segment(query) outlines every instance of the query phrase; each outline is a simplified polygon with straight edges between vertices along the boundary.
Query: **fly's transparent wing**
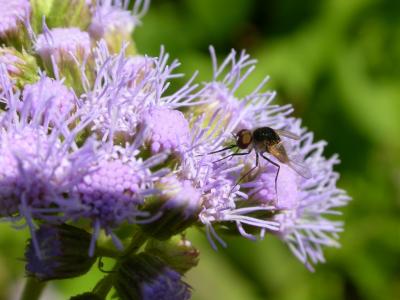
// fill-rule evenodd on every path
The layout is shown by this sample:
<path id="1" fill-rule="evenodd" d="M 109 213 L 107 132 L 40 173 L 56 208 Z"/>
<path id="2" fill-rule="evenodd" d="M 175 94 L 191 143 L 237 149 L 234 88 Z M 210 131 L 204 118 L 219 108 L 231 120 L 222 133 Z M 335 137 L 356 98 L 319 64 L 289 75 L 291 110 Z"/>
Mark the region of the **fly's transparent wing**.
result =
<path id="1" fill-rule="evenodd" d="M 305 178 L 308 179 L 312 178 L 312 176 L 311 172 L 307 166 L 295 159 L 290 159 L 288 164 L 287 165 L 296 172 L 296 173 Z"/>
<path id="2" fill-rule="evenodd" d="M 300 136 L 297 135 L 291 132 L 284 130 L 275 130 L 276 133 L 280 136 L 286 137 L 294 140 L 300 140 Z"/>

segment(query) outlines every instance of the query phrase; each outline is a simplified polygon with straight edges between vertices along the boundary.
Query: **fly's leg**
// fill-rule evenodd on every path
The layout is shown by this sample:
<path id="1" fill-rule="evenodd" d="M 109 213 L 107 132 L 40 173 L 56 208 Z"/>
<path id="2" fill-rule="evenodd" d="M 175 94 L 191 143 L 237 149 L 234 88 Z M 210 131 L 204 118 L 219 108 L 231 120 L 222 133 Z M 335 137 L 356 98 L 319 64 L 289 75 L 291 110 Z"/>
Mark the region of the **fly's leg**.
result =
<path id="1" fill-rule="evenodd" d="M 251 150 L 248 152 L 238 153 L 236 152 L 232 154 L 226 156 L 218 160 L 212 162 L 215 163 L 221 161 L 225 159 L 234 157 L 235 156 L 241 156 L 250 154 L 252 150 Z"/>
<path id="2" fill-rule="evenodd" d="M 258 167 L 259 163 L 259 157 L 257 151 L 256 153 L 256 165 L 253 167 L 240 178 L 231 189 L 229 194 L 231 194 L 231 193 L 236 186 L 246 177 L 251 174 L 252 171 Z M 246 154 L 250 154 L 251 153 L 251 149 L 248 153 L 244 153 Z"/>
<path id="3" fill-rule="evenodd" d="M 275 178 L 275 186 L 276 198 L 277 196 L 277 181 L 280 169 L 280 165 L 279 164 L 274 162 L 270 159 L 263 154 L 265 153 L 261 153 L 261 156 L 266 160 L 272 164 L 276 167 L 277 167 L 277 172 Z"/>

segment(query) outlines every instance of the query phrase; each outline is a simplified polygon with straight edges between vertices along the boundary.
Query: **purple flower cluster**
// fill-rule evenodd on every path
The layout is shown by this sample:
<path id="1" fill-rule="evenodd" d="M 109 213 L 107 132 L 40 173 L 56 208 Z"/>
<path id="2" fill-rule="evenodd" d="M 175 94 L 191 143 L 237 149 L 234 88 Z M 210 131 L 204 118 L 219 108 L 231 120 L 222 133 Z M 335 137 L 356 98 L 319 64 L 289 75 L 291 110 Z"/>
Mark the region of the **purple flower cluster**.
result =
<path id="1" fill-rule="evenodd" d="M 338 234 L 342 229 L 342 222 L 330 220 L 329 215 L 338 215 L 337 207 L 346 205 L 350 197 L 335 186 L 339 176 L 332 168 L 339 162 L 337 156 L 327 159 L 323 156 L 324 142 L 314 142 L 312 133 L 301 126 L 301 121 L 290 116 L 293 110 L 290 105 L 279 106 L 273 103 L 275 92 L 265 90 L 266 79 L 249 95 L 239 99 L 235 93 L 255 67 L 255 62 L 244 52 L 237 55 L 233 50 L 219 66 L 213 47 L 211 51 L 214 73 L 211 81 L 200 86 L 193 83 L 195 76 L 174 93 L 166 93 L 172 79 L 181 76 L 173 72 L 180 64 L 176 61 L 169 62 L 169 58 L 162 48 L 159 57 L 131 55 L 127 43 L 110 46 L 112 33 L 125 31 L 130 36 L 142 13 L 147 10 L 148 1 L 137 1 L 132 12 L 126 10 L 128 1 L 98 1 L 96 5 L 90 4 L 93 15 L 89 28 L 48 28 L 44 25 L 42 31 L 32 34 L 33 49 L 45 70 L 36 70 L 39 80 L 18 89 L 10 72 L 19 74 L 12 64 L 17 60 L 10 56 L 0 56 L 0 99 L 2 110 L 0 114 L 0 216 L 16 220 L 24 217 L 34 235 L 35 221 L 77 223 L 83 220 L 90 222 L 93 230 L 90 252 L 93 256 L 96 240 L 103 229 L 121 249 L 123 244 L 114 230 L 125 224 L 154 224 L 166 220 L 181 231 L 193 224 L 205 227 L 208 238 L 213 247 L 226 246 L 219 231 L 230 231 L 250 239 L 262 239 L 267 233 L 274 234 L 286 242 L 294 254 L 311 270 L 313 264 L 324 261 L 323 246 L 338 246 Z M 313 176 L 303 177 L 288 165 L 265 153 L 273 163 L 257 158 L 255 151 L 244 150 L 232 156 L 233 150 L 216 151 L 233 143 L 238 132 L 243 129 L 252 131 L 261 127 L 285 130 L 299 136 L 299 140 L 282 139 L 290 159 L 302 162 Z M 28 15 L 28 9 L 0 12 L 0 35 Z M 146 294 L 156 286 L 169 287 L 163 276 L 144 288 Z M 166 269 L 170 279 L 180 284 L 179 275 Z M 24 1 L 6 1 L 11 8 Z M 184 299 L 188 297 L 187 287 L 183 286 Z M 160 210 L 147 209 L 151 204 Z M 250 173 L 257 161 L 259 165 Z"/>
<path id="2" fill-rule="evenodd" d="M 1 11 L 0 9 L 0 40 L 17 31 L 21 25 L 29 18 L 31 11 L 30 4 L 28 0 L 16 0 L 12 1 L 2 0 L 0 2 Z"/>

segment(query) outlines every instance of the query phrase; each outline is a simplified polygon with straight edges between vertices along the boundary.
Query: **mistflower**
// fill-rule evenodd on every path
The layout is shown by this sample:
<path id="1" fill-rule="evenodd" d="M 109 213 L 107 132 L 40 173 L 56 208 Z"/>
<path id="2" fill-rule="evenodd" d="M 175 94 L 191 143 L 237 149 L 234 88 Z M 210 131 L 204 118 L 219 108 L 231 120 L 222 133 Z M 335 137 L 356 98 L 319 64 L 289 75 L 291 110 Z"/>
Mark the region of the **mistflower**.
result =
<path id="1" fill-rule="evenodd" d="M 92 219 L 99 222 L 104 226 L 114 226 L 130 219 L 134 219 L 138 213 L 137 206 L 143 202 L 142 190 L 150 183 L 150 175 L 145 166 L 140 162 L 133 160 L 125 160 L 118 158 L 110 158 L 101 160 L 92 167 L 93 170 L 89 174 L 82 178 L 82 182 L 78 183 L 76 187 L 76 192 L 82 205 L 77 213 L 77 216 Z"/>
<path id="2" fill-rule="evenodd" d="M 91 51 L 91 41 L 88 33 L 80 30 L 79 28 L 54 28 L 50 30 L 45 26 L 43 27 L 44 32 L 38 35 L 35 47 L 36 53 L 41 57 L 44 62 L 49 63 L 53 60 L 57 63 L 64 62 L 68 62 L 73 63 L 75 57 L 81 60 L 83 60 L 88 57 Z"/>
<path id="3" fill-rule="evenodd" d="M 73 130 L 68 130 L 74 119 L 65 120 L 60 117 L 57 121 L 57 126 L 50 126 L 46 118 L 56 120 L 50 116 L 45 118 L 45 107 L 38 109 L 32 114 L 30 101 L 23 102 L 19 101 L 20 95 L 18 90 L 14 91 L 12 84 L 3 70 L 0 75 L 0 85 L 5 87 L 0 99 L 9 109 L 1 115 L 0 150 L 0 158 L 2 166 L 0 174 L 0 216 L 10 216 L 17 212 L 29 219 L 33 216 L 45 218 L 46 208 L 63 203 L 70 197 L 71 186 L 85 174 L 87 167 L 95 157 L 92 144 L 88 141 L 83 147 L 77 149 L 74 141 L 76 136 L 84 126 L 86 120 L 82 120 L 82 124 Z"/>
<path id="4" fill-rule="evenodd" d="M 156 220 L 142 226 L 145 231 L 152 236 L 161 239 L 166 239 L 180 232 L 197 221 L 201 203 L 201 195 L 200 190 L 196 189 L 190 180 L 180 179 L 176 175 L 171 175 L 163 178 L 154 183 L 154 188 L 160 191 L 159 195 L 147 200 L 144 205 L 144 210 L 151 212 L 153 214 L 160 212 L 161 216 Z"/>
<path id="5" fill-rule="evenodd" d="M 0 0 L 0 188 L 0 217 L 19 227 L 27 226 L 31 234 L 25 253 L 27 274 L 43 281 L 80 276 L 89 270 L 97 259 L 102 270 L 101 256 L 116 262 L 94 288 L 70 299 L 107 299 L 112 289 L 120 299 L 190 299 L 191 287 L 183 281 L 183 275 L 198 263 L 199 251 L 185 238 L 185 230 L 193 226 L 203 227 L 212 247 L 227 246 L 222 234 L 236 235 L 253 240 L 261 240 L 268 234 L 274 235 L 286 243 L 295 256 L 311 270 L 314 264 L 324 261 L 323 250 L 324 246 L 338 246 L 338 234 L 342 229 L 342 222 L 333 220 L 339 207 L 348 203 L 349 197 L 336 186 L 339 175 L 332 170 L 338 162 L 337 155 L 327 159 L 323 156 L 325 142 L 314 142 L 312 133 L 301 126 L 301 121 L 290 116 L 293 110 L 290 105 L 281 106 L 273 103 L 276 92 L 265 89 L 268 76 L 247 96 L 239 97 L 238 92 L 255 67 L 256 61 L 243 51 L 238 54 L 233 51 L 219 64 L 214 49 L 210 48 L 213 71 L 212 81 L 194 85 L 196 73 L 179 89 L 169 90 L 171 83 L 183 74 L 176 73 L 180 62 L 170 59 L 162 46 L 158 57 L 137 54 L 131 39 L 133 31 L 149 4 L 149 0 L 104 0 L 44 1 Z M 24 297 L 37 287 L 30 279 Z"/>
<path id="6" fill-rule="evenodd" d="M 175 60 L 168 66 L 168 55 L 162 51 L 159 58 L 138 57 L 128 58 L 123 50 L 116 55 L 110 54 L 104 42 L 100 42 L 94 51 L 95 63 L 95 78 L 93 87 L 86 86 L 81 105 L 82 109 L 90 111 L 94 108 L 99 112 L 98 118 L 94 119 L 93 130 L 100 132 L 105 137 L 123 137 L 123 141 L 130 142 L 140 128 L 147 127 L 145 118 L 150 110 L 165 112 L 182 107 L 194 105 L 195 96 L 191 94 L 197 86 L 191 84 L 193 78 L 179 90 L 171 95 L 165 96 L 164 94 L 169 85 L 169 80 L 179 76 L 171 72 L 179 65 Z M 176 144 L 177 137 L 163 134 L 166 138 L 165 143 L 154 149 L 157 153 L 163 146 L 179 148 Z M 179 126 L 185 123 L 182 116 L 179 116 Z M 185 131 L 184 129 L 176 128 L 177 133 Z M 185 142 L 186 132 L 180 138 Z M 177 115 L 181 114 L 177 111 L 171 113 Z M 147 119 L 151 121 L 151 116 Z"/>
<path id="7" fill-rule="evenodd" d="M 41 225 L 36 232 L 35 236 L 39 245 L 41 256 L 40 258 L 33 244 L 32 240 L 29 241 L 25 251 L 26 267 L 27 276 L 34 276 L 41 280 L 64 279 L 79 276 L 85 274 L 92 266 L 96 259 L 88 256 L 87 251 L 91 239 L 91 235 L 85 231 L 79 228 L 64 224 L 60 225 Z"/>
<path id="8" fill-rule="evenodd" d="M 189 299 L 191 295 L 190 287 L 182 279 L 181 275 L 170 267 L 165 264 L 162 260 L 155 256 L 144 253 L 137 255 L 125 260 L 118 269 L 116 276 L 116 280 L 115 287 L 119 297 L 123 300 L 134 299 L 153 300 L 151 299 L 170 300 L 182 300 Z"/>
<path id="9" fill-rule="evenodd" d="M 281 180 L 281 188 L 278 181 L 278 189 L 287 189 L 287 192 L 281 192 L 282 196 L 286 195 L 290 192 L 291 196 L 286 204 L 290 209 L 283 211 L 274 217 L 281 225 L 279 232 L 279 236 L 285 241 L 296 256 L 301 261 L 311 270 L 313 270 L 312 264 L 325 261 L 322 248 L 327 246 L 334 247 L 338 247 L 338 233 L 343 230 L 343 222 L 330 220 L 328 217 L 332 215 L 338 215 L 341 213 L 336 208 L 346 205 L 350 198 L 344 191 L 336 187 L 337 180 L 339 179 L 339 174 L 333 171 L 333 166 L 339 163 L 337 154 L 328 159 L 324 158 L 322 155 L 326 142 L 322 141 L 315 143 L 313 141 L 313 134 L 302 128 L 300 120 L 294 120 L 288 119 L 288 130 L 302 136 L 300 142 L 293 145 L 292 151 L 302 158 L 312 173 L 313 177 L 309 179 L 297 175 L 291 177 L 287 175 L 288 169 L 283 172 L 286 180 Z M 279 191 L 278 194 L 278 203 L 285 200 L 279 200 Z"/>
<path id="10" fill-rule="evenodd" d="M 145 112 L 143 118 L 143 122 L 149 129 L 148 139 L 150 144 L 150 148 L 153 153 L 157 153 L 161 151 L 174 152 L 180 153 L 187 149 L 189 144 L 189 136 L 190 132 L 189 128 L 189 124 L 182 112 L 162 107 L 154 107 Z"/>
<path id="11" fill-rule="evenodd" d="M 77 220 L 82 219 L 87 219 L 91 220 L 94 231 L 89 251 L 91 257 L 94 253 L 95 242 L 100 232 L 100 229 L 104 229 L 108 235 L 112 237 L 115 244 L 118 248 L 123 248 L 117 236 L 113 234 L 113 229 L 125 222 L 128 223 L 142 223 L 151 222 L 153 218 L 157 218 L 158 212 L 154 215 L 139 210 L 138 206 L 144 202 L 144 197 L 157 193 L 153 186 L 153 182 L 159 179 L 160 176 L 164 176 L 168 169 L 161 169 L 156 172 L 151 172 L 150 169 L 156 166 L 165 159 L 165 155 L 160 155 L 152 157 L 145 161 L 134 156 L 138 153 L 135 144 L 123 148 L 118 146 L 112 146 L 110 151 L 103 150 L 98 153 L 99 159 L 89 166 L 88 173 L 77 182 L 73 193 L 77 202 L 75 206 L 69 205 L 64 209 L 67 219 Z M 135 143 L 140 144 L 136 139 Z"/>
<path id="12" fill-rule="evenodd" d="M 31 11 L 30 1 L 26 0 L 0 0 L 0 8 L 1 6 L 0 15 L 0 40 L 9 38 L 14 35 L 18 34 L 18 31 L 23 29 L 24 22 L 29 19 Z"/>
<path id="13" fill-rule="evenodd" d="M 109 47 L 115 53 L 119 51 L 122 43 L 126 41 L 129 41 L 134 29 L 140 22 L 140 18 L 146 13 L 150 1 L 146 0 L 142 1 L 136 1 L 132 11 L 127 10 L 129 2 L 124 0 L 120 1 L 104 0 L 96 1 L 96 5 L 93 9 L 93 14 L 90 26 L 89 26 L 88 30 L 93 39 L 98 40 L 102 38 L 106 40 Z"/>
<path id="14" fill-rule="evenodd" d="M 293 111 L 290 105 L 280 106 L 271 104 L 276 94 L 274 91 L 262 91 L 269 78 L 267 77 L 257 86 L 255 90 L 248 95 L 242 98 L 238 98 L 235 94 L 240 87 L 247 78 L 255 69 L 256 60 L 250 59 L 251 56 L 242 51 L 238 57 L 234 49 L 219 66 L 218 64 L 214 48 L 210 47 L 210 51 L 213 64 L 213 80 L 209 83 L 205 83 L 202 91 L 198 94 L 199 102 L 204 101 L 207 103 L 194 109 L 206 113 L 205 126 L 213 128 L 218 127 L 226 132 L 236 132 L 242 129 L 246 129 L 273 125 L 280 128 L 283 126 L 285 117 Z M 217 114 L 219 124 L 207 124 Z"/>
<path id="15" fill-rule="evenodd" d="M 76 97 L 71 89 L 67 88 L 61 81 L 54 80 L 44 75 L 35 83 L 25 85 L 23 92 L 22 99 L 25 104 L 29 103 L 31 106 L 32 116 L 38 110 L 43 112 L 45 118 L 54 121 L 64 118 L 75 108 L 76 102 Z"/>
<path id="16" fill-rule="evenodd" d="M 231 61 L 232 69 L 224 78 L 236 79 L 233 89 L 229 89 L 223 82 L 214 85 L 228 97 L 214 97 L 214 102 L 206 105 L 216 105 L 221 101 L 230 100 L 226 111 L 234 116 L 226 120 L 226 114 L 220 114 L 217 108 L 212 115 L 206 114 L 193 124 L 193 140 L 192 144 L 193 154 L 187 154 L 184 165 L 188 166 L 186 170 L 202 188 L 203 206 L 199 216 L 207 231 L 210 242 L 215 247 L 214 239 L 218 240 L 225 247 L 224 241 L 218 236 L 216 229 L 221 225 L 230 230 L 236 227 L 240 234 L 247 238 L 256 239 L 254 228 L 259 228 L 259 238 L 263 238 L 266 232 L 274 233 L 283 239 L 294 253 L 308 268 L 312 269 L 312 264 L 323 261 L 322 246 L 337 246 L 337 232 L 341 231 L 342 223 L 328 219 L 324 215 L 338 214 L 335 208 L 346 204 L 349 198 L 343 191 L 336 188 L 337 175 L 332 169 L 337 160 L 336 156 L 327 161 L 322 155 L 324 142 L 312 143 L 312 135 L 300 126 L 300 121 L 286 116 L 292 111 L 288 106 L 281 107 L 271 104 L 271 92 L 259 92 L 265 80 L 255 92 L 241 101 L 245 103 L 235 104 L 236 99 L 232 94 L 244 78 L 239 75 L 245 72 L 241 68 L 247 65 L 240 55 L 240 64 L 236 64 L 235 56 L 231 54 L 219 69 L 214 61 L 214 69 L 221 70 Z M 203 154 L 223 148 L 222 141 L 227 140 L 229 145 L 237 142 L 231 140 L 229 144 L 229 135 L 235 134 L 239 129 L 253 130 L 262 126 L 269 126 L 275 129 L 283 128 L 301 137 L 299 141 L 283 141 L 290 158 L 304 162 L 314 176 L 310 179 L 304 178 L 285 164 L 281 164 L 276 186 L 275 179 L 278 168 L 260 157 L 258 167 L 249 172 L 256 164 L 255 150 L 250 153 L 246 150 L 238 151 L 244 155 L 231 155 L 234 153 L 226 150 L 211 155 Z M 208 84 L 200 96 L 208 95 L 209 89 L 214 84 Z M 240 110 L 230 109 L 241 106 Z M 276 160 L 271 154 L 269 159 Z M 200 152 L 204 155 L 196 156 Z"/>

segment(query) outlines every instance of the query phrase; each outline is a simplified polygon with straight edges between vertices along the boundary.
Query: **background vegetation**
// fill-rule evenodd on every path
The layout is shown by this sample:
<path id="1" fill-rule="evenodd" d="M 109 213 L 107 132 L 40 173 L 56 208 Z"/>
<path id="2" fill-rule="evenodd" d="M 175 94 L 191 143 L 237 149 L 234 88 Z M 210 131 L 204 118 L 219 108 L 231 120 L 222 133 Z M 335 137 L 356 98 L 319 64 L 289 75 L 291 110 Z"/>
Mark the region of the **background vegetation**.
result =
<path id="1" fill-rule="evenodd" d="M 191 74 L 196 69 L 201 71 L 200 80 L 211 79 L 211 65 L 208 52 L 209 44 L 214 45 L 222 59 L 232 48 L 248 50 L 259 62 L 257 69 L 241 93 L 251 89 L 267 74 L 271 75 L 270 87 L 277 90 L 279 103 L 292 103 L 296 110 L 295 115 L 302 118 L 306 126 L 315 132 L 316 138 L 329 141 L 326 154 L 340 153 L 342 164 L 336 168 L 342 175 L 339 185 L 348 191 L 354 200 L 343 210 L 346 228 L 341 237 L 342 248 L 326 250 L 327 264 L 317 266 L 316 273 L 310 273 L 292 255 L 280 241 L 271 237 L 259 244 L 239 239 L 228 239 L 229 248 L 214 252 L 203 235 L 193 231 L 187 235 L 201 251 L 200 265 L 188 274 L 187 280 L 194 288 L 194 299 L 299 299 L 400 299 L 400 73 L 400 2 L 395 0 L 302 0 L 273 0 L 153 0 L 150 11 L 143 19 L 144 26 L 137 29 L 134 38 L 141 53 L 157 55 L 162 43 L 173 57 L 182 61 L 181 73 Z M 17 232 L 4 223 L 0 225 L 0 299 L 7 299 L 6 293 L 18 287 L 17 280 L 23 273 L 23 249 L 26 232 Z M 50 292 L 49 299 L 56 299 L 53 293 L 62 293 L 61 299 L 92 287 L 95 279 L 102 275 L 95 271 L 74 281 L 59 281 Z"/>

